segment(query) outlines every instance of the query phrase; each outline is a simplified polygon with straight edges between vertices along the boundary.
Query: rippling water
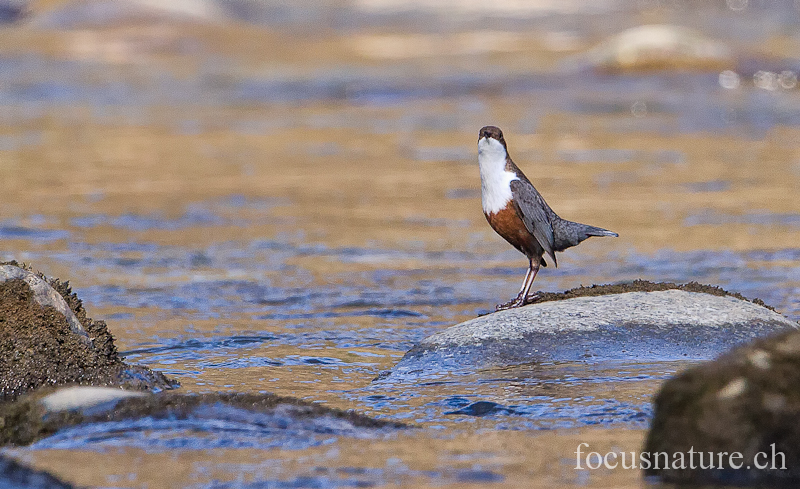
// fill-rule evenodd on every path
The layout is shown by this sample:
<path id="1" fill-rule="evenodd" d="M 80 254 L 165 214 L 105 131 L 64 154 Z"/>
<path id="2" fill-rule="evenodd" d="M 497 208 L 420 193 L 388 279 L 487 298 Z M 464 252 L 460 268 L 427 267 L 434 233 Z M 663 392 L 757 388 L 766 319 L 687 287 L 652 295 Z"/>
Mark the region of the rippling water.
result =
<path id="1" fill-rule="evenodd" d="M 482 485 L 636 487 L 642 484 L 636 471 L 574 471 L 574 449 L 582 441 L 598 449 L 638 449 L 652 413 L 649 401 L 662 381 L 695 361 L 610 365 L 555 364 L 484 370 L 418 382 L 372 382 L 419 339 L 482 313 L 515 294 L 524 274 L 524 258 L 492 233 L 481 214 L 475 147 L 478 127 L 495 123 L 504 129 L 512 156 L 561 216 L 615 230 L 620 239 L 593 239 L 559 257 L 560 267 L 543 269 L 534 287 L 549 291 L 637 279 L 709 283 L 765 301 L 792 319 L 800 319 L 800 128 L 800 100 L 796 89 L 761 89 L 748 82 L 756 69 L 791 69 L 795 63 L 797 10 L 792 2 L 736 8 L 691 2 L 601 2 L 591 11 L 578 7 L 548 10 L 537 2 L 521 13 L 500 2 L 495 16 L 468 8 L 469 2 L 446 2 L 447 7 L 401 6 L 376 0 L 350 3 L 343 11 L 309 4 L 300 9 L 253 3 L 252 23 L 184 22 L 140 25 L 134 17 L 85 25 L 43 5 L 30 24 L 0 29 L 4 48 L 0 57 L 0 258 L 24 261 L 51 276 L 69 279 L 93 318 L 107 320 L 126 358 L 179 378 L 185 392 L 252 391 L 291 395 L 419 426 L 407 432 L 363 438 L 251 430 L 258 421 L 189 422 L 177 433 L 150 421 L 72 430 L 13 454 L 80 484 L 120 487 L 309 487 Z M 577 56 L 605 37 L 635 24 L 681 22 L 733 46 L 743 82 L 735 90 L 721 87 L 718 71 L 602 73 L 573 65 Z M 232 2 L 225 14 L 236 19 L 245 2 Z"/>

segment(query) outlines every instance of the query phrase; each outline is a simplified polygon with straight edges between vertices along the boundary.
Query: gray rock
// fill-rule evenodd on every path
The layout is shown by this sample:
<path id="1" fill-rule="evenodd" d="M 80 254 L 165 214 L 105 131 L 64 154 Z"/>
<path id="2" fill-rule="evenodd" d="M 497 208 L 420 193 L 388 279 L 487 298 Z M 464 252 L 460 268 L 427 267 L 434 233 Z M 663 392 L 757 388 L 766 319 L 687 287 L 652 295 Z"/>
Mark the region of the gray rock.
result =
<path id="1" fill-rule="evenodd" d="M 800 332 L 793 331 L 762 339 L 729 352 L 714 361 L 691 368 L 665 383 L 654 401 L 654 416 L 644 450 L 647 454 L 665 453 L 670 467 L 665 469 L 663 455 L 658 467 L 642 467 L 647 475 L 658 475 L 666 482 L 701 484 L 749 485 L 761 487 L 797 487 L 800 482 L 800 354 Z M 708 452 L 715 453 L 714 468 L 709 467 Z M 726 455 L 720 460 L 719 453 L 742 454 L 732 459 Z M 673 463 L 680 454 L 686 459 L 683 465 Z M 698 452 L 702 452 L 706 457 L 701 468 Z M 689 453 L 690 448 L 694 452 L 692 465 Z"/>
<path id="2" fill-rule="evenodd" d="M 91 346 L 91 340 L 78 319 L 68 305 L 62 296 L 42 278 L 32 272 L 13 265 L 0 265 L 0 284 L 8 280 L 21 279 L 25 281 L 33 292 L 35 301 L 43 307 L 50 306 L 60 313 L 65 316 L 72 332 L 81 336 L 83 342 Z"/>
<path id="3" fill-rule="evenodd" d="M 655 292 L 632 292 L 538 303 L 519 308 L 501 311 L 456 325 L 426 338 L 408 352 L 389 375 L 412 375 L 528 363 L 569 362 L 702 360 L 709 359 L 734 346 L 776 331 L 798 328 L 798 324 L 765 307 L 738 298 L 675 290 L 664 290 Z"/>

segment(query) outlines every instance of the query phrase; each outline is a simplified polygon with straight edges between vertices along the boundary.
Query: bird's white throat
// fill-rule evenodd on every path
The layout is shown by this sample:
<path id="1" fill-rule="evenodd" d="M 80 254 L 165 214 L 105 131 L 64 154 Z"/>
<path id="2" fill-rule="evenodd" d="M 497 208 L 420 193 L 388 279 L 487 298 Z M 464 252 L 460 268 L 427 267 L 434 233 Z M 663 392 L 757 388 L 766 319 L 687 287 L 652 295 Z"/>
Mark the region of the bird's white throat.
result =
<path id="1" fill-rule="evenodd" d="M 509 182 L 519 179 L 515 173 L 505 170 L 507 151 L 497 139 L 483 137 L 478 141 L 478 158 L 481 178 L 482 200 L 482 206 L 485 214 L 493 214 L 503 209 L 513 197 Z"/>

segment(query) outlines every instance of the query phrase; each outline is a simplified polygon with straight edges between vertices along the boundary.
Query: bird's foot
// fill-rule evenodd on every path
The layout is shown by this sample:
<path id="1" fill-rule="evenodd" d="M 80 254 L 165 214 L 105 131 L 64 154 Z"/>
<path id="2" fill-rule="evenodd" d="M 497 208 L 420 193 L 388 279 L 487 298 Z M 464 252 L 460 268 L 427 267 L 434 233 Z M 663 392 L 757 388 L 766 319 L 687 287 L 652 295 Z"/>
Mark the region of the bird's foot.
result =
<path id="1" fill-rule="evenodd" d="M 524 304 L 524 299 L 518 297 L 508 302 L 496 305 L 495 311 L 499 311 L 504 310 L 520 307 Z"/>
<path id="2" fill-rule="evenodd" d="M 535 303 L 541 298 L 541 295 L 538 291 L 537 293 L 529 295 L 525 298 L 523 305 L 527 305 Z"/>
<path id="3" fill-rule="evenodd" d="M 540 295 L 539 292 L 535 294 L 526 296 L 525 299 L 519 296 L 512 300 L 508 302 L 501 304 L 496 305 L 495 311 L 505 310 L 519 307 L 536 302 Z"/>

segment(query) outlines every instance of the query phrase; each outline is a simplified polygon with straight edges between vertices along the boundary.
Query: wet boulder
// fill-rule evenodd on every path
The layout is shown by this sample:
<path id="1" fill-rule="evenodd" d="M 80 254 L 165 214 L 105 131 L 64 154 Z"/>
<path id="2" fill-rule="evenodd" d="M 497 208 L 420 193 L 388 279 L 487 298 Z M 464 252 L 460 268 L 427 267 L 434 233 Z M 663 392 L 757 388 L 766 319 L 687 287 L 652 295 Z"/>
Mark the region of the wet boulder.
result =
<path id="1" fill-rule="evenodd" d="M 767 487 L 796 487 L 800 482 L 800 345 L 800 332 L 793 331 L 769 337 L 735 349 L 712 361 L 687 370 L 666 382 L 655 397 L 654 416 L 643 452 L 665 454 L 657 466 L 643 467 L 647 475 L 654 475 L 669 483 L 716 484 Z"/>
<path id="2" fill-rule="evenodd" d="M 626 362 L 690 360 L 707 360 L 732 347 L 777 331 L 797 329 L 799 325 L 763 305 L 713 287 L 697 284 L 675 285 L 637 281 L 633 283 L 575 289 L 562 294 L 541 294 L 540 301 L 523 307 L 497 312 L 458 324 L 426 338 L 409 351 L 393 369 L 382 377 L 413 378 L 438 375 L 450 372 L 470 372 L 483 368 L 534 363 L 571 362 L 595 363 L 612 361 Z"/>
<path id="3" fill-rule="evenodd" d="M 50 280 L 13 262 L 0 263 L 0 400 L 13 399 L 24 393 L 40 387 L 75 383 L 105 386 L 119 386 L 139 390 L 174 388 L 177 383 L 145 367 L 125 364 L 119 357 L 111 334 L 104 321 L 95 321 L 88 317 L 80 299 L 71 291 L 68 283 L 56 279 Z"/>

